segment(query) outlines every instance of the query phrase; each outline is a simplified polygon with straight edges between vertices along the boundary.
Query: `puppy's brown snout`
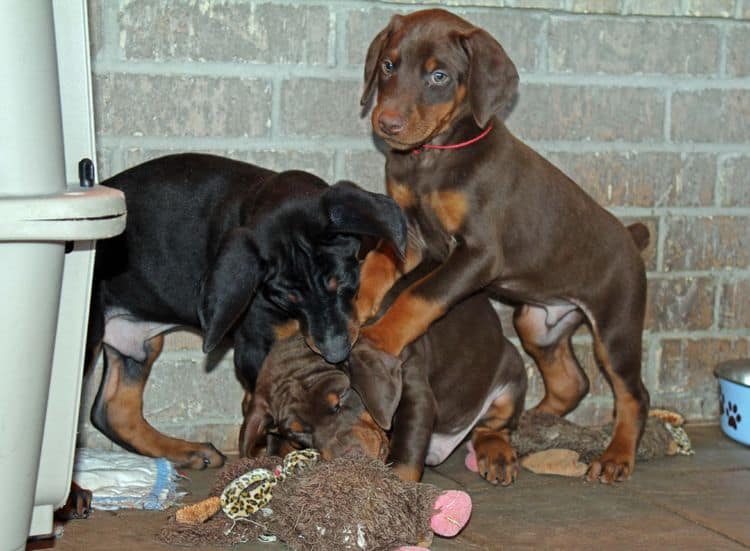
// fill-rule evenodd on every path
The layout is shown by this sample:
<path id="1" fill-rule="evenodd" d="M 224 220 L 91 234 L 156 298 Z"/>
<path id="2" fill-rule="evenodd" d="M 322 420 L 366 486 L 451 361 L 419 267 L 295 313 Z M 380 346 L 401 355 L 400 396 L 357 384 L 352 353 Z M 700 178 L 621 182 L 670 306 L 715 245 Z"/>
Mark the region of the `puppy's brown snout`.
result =
<path id="1" fill-rule="evenodd" d="M 383 110 L 378 117 L 378 125 L 382 132 L 391 136 L 399 134 L 404 128 L 404 119 L 398 114 L 392 111 L 387 110 Z"/>

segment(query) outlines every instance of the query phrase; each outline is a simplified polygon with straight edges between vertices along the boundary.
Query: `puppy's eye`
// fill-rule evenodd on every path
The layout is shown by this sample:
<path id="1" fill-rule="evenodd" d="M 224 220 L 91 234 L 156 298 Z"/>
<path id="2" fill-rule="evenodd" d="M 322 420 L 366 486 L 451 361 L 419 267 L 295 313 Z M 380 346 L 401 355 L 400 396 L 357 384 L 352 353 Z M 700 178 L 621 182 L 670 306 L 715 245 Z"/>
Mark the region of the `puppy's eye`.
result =
<path id="1" fill-rule="evenodd" d="M 430 75 L 430 83 L 436 85 L 446 85 L 450 78 L 447 73 L 439 70 L 435 70 Z"/>
<path id="2" fill-rule="evenodd" d="M 392 73 L 394 69 L 394 65 L 392 61 L 388 59 L 385 59 L 382 63 L 382 69 L 384 74 L 387 75 L 393 74 Z"/>
<path id="3" fill-rule="evenodd" d="M 299 302 L 300 302 L 300 297 L 299 293 L 292 291 L 287 293 L 287 300 L 291 303 L 295 304 Z"/>

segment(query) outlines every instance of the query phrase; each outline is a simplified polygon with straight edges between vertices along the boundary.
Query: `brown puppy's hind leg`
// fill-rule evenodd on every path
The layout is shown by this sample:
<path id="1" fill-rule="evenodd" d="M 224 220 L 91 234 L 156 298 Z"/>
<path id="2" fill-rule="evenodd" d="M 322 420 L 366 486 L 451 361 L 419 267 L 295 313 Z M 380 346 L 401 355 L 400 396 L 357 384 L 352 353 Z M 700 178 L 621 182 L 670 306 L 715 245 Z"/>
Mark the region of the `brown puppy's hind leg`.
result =
<path id="1" fill-rule="evenodd" d="M 612 440 L 602 455 L 590 464 L 587 479 L 591 481 L 598 480 L 604 483 L 626 480 L 633 472 L 637 447 L 647 419 L 649 406 L 649 395 L 641 378 L 643 309 L 629 306 L 622 310 L 627 321 L 607 319 L 608 323 L 593 327 L 594 339 L 594 351 L 601 368 L 611 384 L 615 399 L 614 426 Z"/>
<path id="2" fill-rule="evenodd" d="M 582 315 L 577 312 L 568 313 L 569 319 L 560 319 L 556 327 L 546 327 L 546 312 L 543 308 L 524 305 L 514 311 L 514 325 L 525 351 L 535 360 L 543 379 L 545 387 L 545 396 L 534 409 L 540 412 L 563 416 L 576 408 L 589 389 L 589 381 L 573 352 L 570 338 L 583 320 Z"/>
<path id="3" fill-rule="evenodd" d="M 121 354 L 114 348 L 104 344 L 105 366 L 101 384 L 92 410 L 91 417 L 93 424 L 108 437 L 126 449 L 151 457 L 164 457 L 182 467 L 199 469 L 222 466 L 226 458 L 209 443 L 195 443 L 166 436 L 154 429 L 143 417 L 143 392 L 153 364 L 161 351 L 163 344 L 163 336 L 159 335 L 143 343 L 148 354 L 144 362 L 138 362 Z"/>

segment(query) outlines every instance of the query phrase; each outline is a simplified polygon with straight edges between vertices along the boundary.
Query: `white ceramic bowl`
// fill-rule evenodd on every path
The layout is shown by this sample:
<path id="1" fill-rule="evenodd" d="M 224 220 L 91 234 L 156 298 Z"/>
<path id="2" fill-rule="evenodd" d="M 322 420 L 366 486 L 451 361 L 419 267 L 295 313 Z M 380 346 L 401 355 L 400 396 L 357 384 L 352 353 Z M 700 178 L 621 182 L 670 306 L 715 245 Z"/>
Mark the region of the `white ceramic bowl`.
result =
<path id="1" fill-rule="evenodd" d="M 723 362 L 716 367 L 714 373 L 719 381 L 720 387 L 721 427 L 724 433 L 733 439 L 746 445 L 750 445 L 750 359 Z"/>

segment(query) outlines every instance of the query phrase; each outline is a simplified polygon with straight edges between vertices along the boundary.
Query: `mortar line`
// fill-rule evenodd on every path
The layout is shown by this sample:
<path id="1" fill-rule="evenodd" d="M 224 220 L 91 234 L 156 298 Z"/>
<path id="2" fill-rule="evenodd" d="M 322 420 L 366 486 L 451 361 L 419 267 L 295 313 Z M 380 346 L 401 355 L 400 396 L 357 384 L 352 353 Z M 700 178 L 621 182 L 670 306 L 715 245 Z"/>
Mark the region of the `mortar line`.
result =
<path id="1" fill-rule="evenodd" d="M 258 61 L 211 61 L 199 62 L 183 59 L 173 59 L 166 61 L 135 59 L 96 59 L 93 63 L 94 74 L 113 73 L 174 76 L 185 75 L 224 78 L 244 78 L 269 79 L 281 74 L 293 78 L 318 78 L 328 80 L 361 80 L 361 64 L 351 65 L 344 63 L 331 67 L 325 64 L 300 64 L 266 63 Z M 750 90 L 750 77 L 713 77 L 706 75 L 663 74 L 659 75 L 578 73 L 550 73 L 545 66 L 544 73 L 519 70 L 522 84 L 543 84 L 574 87 L 579 88 L 585 86 L 613 88 L 613 87 L 636 88 L 669 89 L 684 91 L 696 91 L 708 89 L 727 90 Z M 549 64 L 540 59 L 540 63 Z"/>

